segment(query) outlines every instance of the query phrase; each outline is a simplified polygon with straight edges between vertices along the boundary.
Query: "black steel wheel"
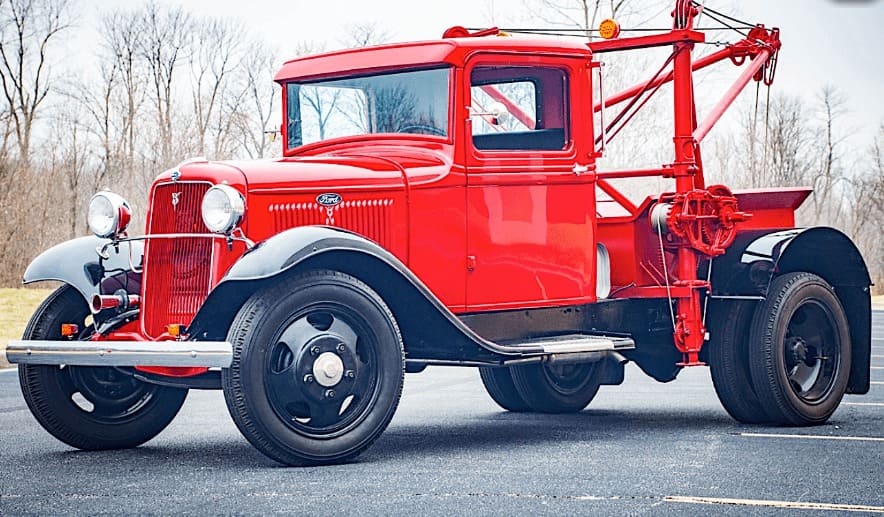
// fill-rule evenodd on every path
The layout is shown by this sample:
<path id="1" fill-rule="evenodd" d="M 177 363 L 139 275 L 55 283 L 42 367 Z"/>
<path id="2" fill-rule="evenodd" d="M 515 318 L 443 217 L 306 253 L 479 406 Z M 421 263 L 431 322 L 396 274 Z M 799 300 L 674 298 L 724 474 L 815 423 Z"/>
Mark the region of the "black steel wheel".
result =
<path id="1" fill-rule="evenodd" d="M 174 419 L 184 402 L 188 390 L 158 386 L 142 382 L 115 368 L 77 366 L 19 365 L 20 384 L 26 403 L 37 420 L 48 432 L 61 441 L 73 447 L 86 450 L 120 449 L 134 447 L 148 441 L 159 433 Z M 62 323 L 76 323 L 83 332 L 79 338 L 87 338 L 93 331 L 86 318 L 91 315 L 86 302 L 78 292 L 66 284 L 54 292 L 45 300 L 32 317 L 24 334 L 24 339 L 43 340 L 62 340 L 60 327 Z"/>
<path id="2" fill-rule="evenodd" d="M 757 310 L 753 318 L 750 341 L 749 356 L 754 390 L 770 421 L 782 425 L 812 425 L 824 423 L 837 408 L 846 390 L 851 362 L 849 326 L 843 309 L 831 286 L 817 275 L 802 272 L 785 274 L 773 280 L 766 299 Z"/>
<path id="3" fill-rule="evenodd" d="M 479 367 L 481 379 L 486 390 L 490 397 L 503 409 L 514 412 L 524 412 L 530 409 L 528 405 L 519 393 L 515 386 L 510 368 L 504 367 Z"/>
<path id="4" fill-rule="evenodd" d="M 600 387 L 606 361 L 587 363 L 551 365 L 546 363 L 511 367 L 513 381 L 516 389 L 531 411 L 550 413 L 559 413 L 578 412 L 585 408 L 596 395 Z"/>
<path id="5" fill-rule="evenodd" d="M 756 304 L 752 302 L 735 301 L 720 305 L 710 327 L 711 340 L 708 346 L 709 362 L 714 389 L 723 407 L 737 421 L 750 424 L 758 424 L 767 422 L 767 417 L 753 389 L 750 370 L 748 349 L 749 339 L 749 330 Z"/>
<path id="6" fill-rule="evenodd" d="M 224 393 L 230 413 L 241 432 L 257 449 L 275 461 L 296 466 L 338 463 L 352 460 L 378 438 L 390 422 L 400 399 L 404 375 L 404 353 L 402 339 L 393 315 L 380 297 L 364 283 L 348 275 L 330 271 L 316 271 L 303 274 L 288 282 L 255 294 L 240 310 L 228 334 L 228 340 L 234 345 L 234 358 L 230 368 L 222 371 Z"/>

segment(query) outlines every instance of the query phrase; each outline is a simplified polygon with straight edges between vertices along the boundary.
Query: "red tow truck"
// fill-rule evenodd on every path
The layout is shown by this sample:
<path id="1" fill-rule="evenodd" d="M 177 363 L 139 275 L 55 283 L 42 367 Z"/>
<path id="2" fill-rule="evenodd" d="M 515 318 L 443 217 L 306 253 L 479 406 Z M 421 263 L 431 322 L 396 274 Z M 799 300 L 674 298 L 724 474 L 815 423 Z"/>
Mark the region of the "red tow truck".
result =
<path id="1" fill-rule="evenodd" d="M 803 187 L 739 192 L 705 182 L 700 143 L 741 91 L 753 81 L 771 82 L 780 45 L 779 31 L 759 24 L 745 28 L 740 39 L 698 59 L 693 52 L 706 35 L 693 27 L 702 6 L 690 0 L 676 0 L 671 31 L 622 38 L 614 21 L 604 21 L 600 30 L 608 39 L 580 41 L 453 27 L 439 40 L 368 47 L 296 59 L 283 64 L 275 79 L 283 89 L 282 157 L 268 161 L 188 161 L 159 175 L 151 187 L 144 235 L 128 236 L 129 204 L 113 192 L 95 193 L 88 210 L 91 235 L 63 243 L 36 257 L 23 276 L 26 283 L 54 279 L 63 283 L 35 312 L 22 340 L 9 344 L 7 358 L 18 364 L 24 398 L 40 425 L 60 440 L 79 449 L 132 448 L 154 437 L 175 417 L 190 389 L 222 389 L 232 418 L 245 437 L 266 456 L 289 466 L 352 461 L 384 431 L 398 406 L 405 372 L 419 372 L 429 365 L 478 367 L 488 395 L 508 411 L 577 412 L 588 405 L 602 385 L 621 384 L 629 360 L 659 382 L 673 381 L 682 368 L 709 364 L 716 392 L 726 410 L 740 422 L 798 426 L 826 423 L 845 394 L 870 390 L 870 277 L 860 252 L 845 234 L 828 227 L 795 228 L 795 210 L 811 192 Z M 606 144 L 663 85 L 672 83 L 672 159 L 658 169 L 602 170 L 596 166 Z M 609 95 L 599 88 L 607 54 L 651 47 L 672 49 L 659 71 L 634 87 Z M 702 118 L 696 108 L 693 72 L 722 61 L 743 68 L 734 84 Z M 675 187 L 635 204 L 616 187 L 617 179 L 667 177 Z"/>

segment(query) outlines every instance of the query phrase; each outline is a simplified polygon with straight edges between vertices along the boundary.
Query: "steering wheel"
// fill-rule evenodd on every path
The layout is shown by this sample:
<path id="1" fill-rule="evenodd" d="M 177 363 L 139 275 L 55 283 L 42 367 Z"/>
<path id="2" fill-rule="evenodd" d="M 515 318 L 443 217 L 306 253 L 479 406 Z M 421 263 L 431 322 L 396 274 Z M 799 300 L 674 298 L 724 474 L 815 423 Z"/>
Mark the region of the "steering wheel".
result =
<path id="1" fill-rule="evenodd" d="M 445 130 L 435 127 L 427 125 L 416 124 L 414 125 L 409 125 L 399 128 L 397 132 L 404 133 L 427 134 L 445 137 L 447 136 Z"/>

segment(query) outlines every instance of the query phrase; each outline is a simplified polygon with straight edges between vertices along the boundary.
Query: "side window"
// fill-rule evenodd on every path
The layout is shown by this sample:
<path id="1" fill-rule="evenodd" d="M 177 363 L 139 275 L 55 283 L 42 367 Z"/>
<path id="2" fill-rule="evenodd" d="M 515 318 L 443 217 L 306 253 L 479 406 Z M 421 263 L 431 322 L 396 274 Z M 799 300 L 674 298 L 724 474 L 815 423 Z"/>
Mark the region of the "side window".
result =
<path id="1" fill-rule="evenodd" d="M 471 113 L 473 144 L 478 150 L 562 150 L 569 143 L 566 71 L 557 68 L 497 66 L 477 66 L 471 73 Z"/>

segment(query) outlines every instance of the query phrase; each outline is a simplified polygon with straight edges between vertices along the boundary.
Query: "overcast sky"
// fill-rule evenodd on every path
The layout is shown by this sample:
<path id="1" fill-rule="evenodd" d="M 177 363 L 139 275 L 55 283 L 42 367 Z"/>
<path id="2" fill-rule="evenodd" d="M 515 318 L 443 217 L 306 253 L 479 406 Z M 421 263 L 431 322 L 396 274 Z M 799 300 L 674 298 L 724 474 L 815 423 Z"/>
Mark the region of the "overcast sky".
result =
<path id="1" fill-rule="evenodd" d="M 884 1 L 849 2 L 830 0 L 719 0 L 706 2 L 713 8 L 733 13 L 732 5 L 739 4 L 739 18 L 782 28 L 783 45 L 775 89 L 812 98 L 825 83 L 837 86 L 847 97 L 851 125 L 868 139 L 884 119 Z M 524 11 L 523 0 L 455 0 L 420 2 L 413 0 L 318 1 L 314 0 L 179 0 L 178 4 L 195 13 L 239 18 L 250 30 L 262 35 L 282 52 L 280 58 L 290 55 L 296 42 L 307 40 L 331 40 L 330 47 L 338 46 L 346 25 L 366 21 L 373 21 L 388 29 L 396 41 L 438 38 L 451 25 L 487 26 L 492 12 L 501 17 L 516 18 Z M 122 5 L 116 0 L 86 0 L 87 9 L 86 24 L 94 14 Z M 661 16 L 649 25 L 664 26 L 671 22 L 666 7 L 673 4 L 672 0 L 659 0 Z"/>

